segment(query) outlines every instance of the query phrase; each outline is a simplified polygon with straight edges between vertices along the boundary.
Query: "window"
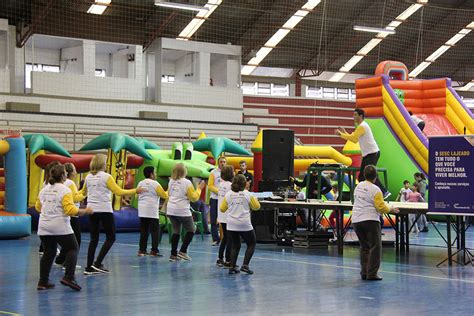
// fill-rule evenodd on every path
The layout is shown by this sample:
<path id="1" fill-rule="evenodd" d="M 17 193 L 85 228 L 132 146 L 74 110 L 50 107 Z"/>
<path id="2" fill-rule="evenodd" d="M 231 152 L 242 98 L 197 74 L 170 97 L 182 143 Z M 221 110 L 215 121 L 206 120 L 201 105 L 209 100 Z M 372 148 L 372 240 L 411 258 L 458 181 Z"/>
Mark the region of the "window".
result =
<path id="1" fill-rule="evenodd" d="M 269 83 L 257 83 L 257 94 L 260 95 L 271 95 L 271 84 Z"/>
<path id="2" fill-rule="evenodd" d="M 174 83 L 175 81 L 175 76 L 173 75 L 162 75 L 161 82 L 170 83 Z"/>
<path id="3" fill-rule="evenodd" d="M 98 77 L 106 77 L 106 70 L 104 69 L 95 69 L 95 76 Z"/>
<path id="4" fill-rule="evenodd" d="M 326 99 L 335 99 L 335 92 L 336 88 L 323 87 L 323 98 Z"/>
<path id="5" fill-rule="evenodd" d="M 248 95 L 255 95 L 256 93 L 256 84 L 254 81 L 253 83 L 247 82 L 243 82 L 241 86 L 242 92 L 243 94 Z"/>
<path id="6" fill-rule="evenodd" d="M 272 84 L 271 95 L 274 96 L 289 96 L 289 85 L 287 84 Z"/>
<path id="7" fill-rule="evenodd" d="M 59 73 L 60 69 L 59 65 L 52 65 L 34 64 L 34 67 L 31 63 L 27 63 L 25 66 L 25 88 L 30 89 L 31 87 L 31 73 L 32 71 L 39 72 L 54 72 Z"/>
<path id="8" fill-rule="evenodd" d="M 341 100 L 349 100 L 349 89 L 337 88 L 336 91 L 336 99 Z"/>
<path id="9" fill-rule="evenodd" d="M 323 96 L 322 91 L 322 87 L 309 87 L 308 85 L 306 92 L 306 97 L 311 98 L 322 98 Z"/>

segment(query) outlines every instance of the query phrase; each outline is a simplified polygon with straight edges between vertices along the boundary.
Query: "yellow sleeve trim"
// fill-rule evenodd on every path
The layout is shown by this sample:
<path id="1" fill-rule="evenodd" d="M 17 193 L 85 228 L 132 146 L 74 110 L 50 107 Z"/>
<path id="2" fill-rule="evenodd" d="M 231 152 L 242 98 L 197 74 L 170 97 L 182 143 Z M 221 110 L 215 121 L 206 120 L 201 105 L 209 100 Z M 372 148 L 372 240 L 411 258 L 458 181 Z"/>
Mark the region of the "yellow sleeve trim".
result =
<path id="1" fill-rule="evenodd" d="M 41 213 L 41 210 L 42 206 L 40 201 L 39 198 L 36 200 L 35 207 L 36 211 L 40 213 Z"/>
<path id="2" fill-rule="evenodd" d="M 164 191 L 164 190 L 160 184 L 159 183 L 156 189 L 156 191 L 157 195 L 164 199 L 167 199 L 168 197 L 168 195 L 166 191 Z"/>
<path id="3" fill-rule="evenodd" d="M 187 189 L 187 195 L 188 199 L 192 202 L 195 202 L 199 200 L 201 193 L 201 189 L 199 188 L 195 190 L 193 186 L 191 184 Z"/>
<path id="4" fill-rule="evenodd" d="M 212 192 L 217 194 L 218 193 L 218 189 L 215 185 L 215 178 L 213 173 L 211 173 L 209 177 L 208 184 L 208 189 Z"/>
<path id="5" fill-rule="evenodd" d="M 363 127 L 359 125 L 354 131 L 354 132 L 350 134 L 346 133 L 342 133 L 340 134 L 343 139 L 348 140 L 354 143 L 356 143 L 358 142 L 360 137 L 365 134 L 365 130 Z"/>
<path id="6" fill-rule="evenodd" d="M 79 210 L 74 204 L 73 200 L 73 196 L 72 193 L 68 193 L 66 194 L 65 194 L 62 200 L 62 206 L 64 210 L 64 214 L 70 216 L 75 216 L 78 214 L 78 210 Z"/>
<path id="7" fill-rule="evenodd" d="M 374 204 L 378 212 L 383 214 L 385 213 L 389 213 L 390 210 L 383 199 L 383 196 L 381 192 L 377 192 L 374 198 Z"/>
<path id="8" fill-rule="evenodd" d="M 74 183 L 70 185 L 69 188 L 72 192 L 73 197 L 73 201 L 75 202 L 79 202 L 83 200 L 84 200 L 85 196 L 78 191 L 75 183 Z"/>
<path id="9" fill-rule="evenodd" d="M 260 204 L 258 200 L 255 196 L 251 196 L 250 199 L 250 208 L 253 210 L 257 210 L 261 208 Z"/>
<path id="10" fill-rule="evenodd" d="M 222 202 L 220 207 L 220 211 L 224 213 L 225 212 L 227 211 L 228 207 L 228 206 L 225 196 Z"/>
<path id="11" fill-rule="evenodd" d="M 113 194 L 121 196 L 126 195 L 132 195 L 136 193 L 136 189 L 125 190 L 119 187 L 115 181 L 112 176 L 110 176 L 107 181 L 106 183 L 109 190 L 112 191 Z"/>

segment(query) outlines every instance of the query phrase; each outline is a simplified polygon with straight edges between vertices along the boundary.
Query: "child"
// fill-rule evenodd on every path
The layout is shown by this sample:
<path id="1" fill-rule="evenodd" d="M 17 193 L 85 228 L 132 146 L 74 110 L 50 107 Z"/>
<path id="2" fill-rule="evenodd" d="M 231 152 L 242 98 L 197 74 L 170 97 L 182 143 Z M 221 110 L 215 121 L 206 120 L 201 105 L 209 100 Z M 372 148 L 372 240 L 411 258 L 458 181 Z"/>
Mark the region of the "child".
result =
<path id="1" fill-rule="evenodd" d="M 156 178 L 154 167 L 148 166 L 144 168 L 143 172 L 146 179 L 139 182 L 136 188 L 142 188 L 146 189 L 146 192 L 140 194 L 138 198 L 138 214 L 140 218 L 140 238 L 138 256 L 141 257 L 147 255 L 146 249 L 147 247 L 149 233 L 151 232 L 152 244 L 150 256 L 163 256 L 159 253 L 158 246 L 158 242 L 160 233 L 159 212 L 160 197 L 167 200 L 168 195 L 163 189 L 161 185 L 155 180 Z"/>
<path id="2" fill-rule="evenodd" d="M 171 241 L 172 245 L 169 261 L 174 262 L 180 259 L 187 260 L 191 260 L 191 257 L 187 253 L 187 249 L 192 240 L 194 235 L 195 227 L 190 207 L 190 201 L 197 201 L 200 197 L 201 191 L 205 186 L 205 182 L 201 181 L 198 188 L 195 190 L 191 181 L 186 178 L 187 170 L 184 164 L 178 162 L 172 172 L 168 187 L 167 215 L 171 221 L 173 233 Z M 180 233 L 183 226 L 186 232 L 179 254 L 177 250 L 180 237 Z"/>
<path id="3" fill-rule="evenodd" d="M 427 188 L 427 184 L 426 179 L 423 173 L 417 171 L 414 175 L 415 183 L 419 184 L 418 185 L 418 191 L 421 195 L 424 200 Z M 418 224 L 419 226 L 420 232 L 427 232 L 429 231 L 427 218 L 425 214 L 421 214 L 419 218 Z"/>
<path id="4" fill-rule="evenodd" d="M 85 276 L 100 273 L 109 273 L 109 270 L 105 268 L 102 262 L 115 241 L 115 224 L 111 199 L 112 193 L 118 195 L 129 195 L 144 192 L 143 188 L 124 190 L 118 186 L 112 176 L 105 172 L 106 168 L 107 156 L 100 154 L 96 154 L 92 159 L 90 163 L 90 172 L 86 177 L 84 186 L 81 193 L 88 198 L 87 206 L 94 209 L 94 213 L 90 217 L 90 241 L 88 250 L 87 265 L 84 271 Z M 95 252 L 98 245 L 100 229 L 101 223 L 106 236 L 106 240 L 103 244 L 98 256 L 94 263 Z"/>
<path id="5" fill-rule="evenodd" d="M 41 259 L 40 266 L 40 279 L 37 286 L 37 290 L 45 290 L 53 288 L 55 285 L 49 282 L 49 276 L 52 264 L 55 256 L 58 242 L 65 254 L 65 274 L 60 283 L 77 291 L 82 290 L 75 280 L 75 270 L 77 261 L 78 245 L 70 224 L 70 216 L 83 215 L 92 213 L 92 209 L 88 208 L 79 210 L 74 204 L 71 190 L 63 184 L 66 179 L 65 166 L 59 165 L 51 167 L 48 183 L 41 191 L 35 205 L 36 210 L 41 212 L 38 227 L 38 231 L 44 250 L 44 254 Z"/>
<path id="6" fill-rule="evenodd" d="M 405 202 L 407 201 L 407 198 L 408 194 L 412 192 L 410 188 L 410 183 L 408 180 L 404 180 L 403 183 L 404 186 L 401 188 L 397 197 L 396 201 Z"/>
<path id="7" fill-rule="evenodd" d="M 251 223 L 250 210 L 257 210 L 261 207 L 257 199 L 246 190 L 246 179 L 243 175 L 237 174 L 232 181 L 231 190 L 225 195 L 220 208 L 220 212 L 227 212 L 227 231 L 232 245 L 231 252 L 231 266 L 228 274 L 235 274 L 240 272 L 236 267 L 236 262 L 241 246 L 240 238 L 242 237 L 246 243 L 247 247 L 243 263 L 240 271 L 253 275 L 253 271 L 249 269 L 249 264 L 254 252 L 256 243 L 256 236 Z"/>
<path id="8" fill-rule="evenodd" d="M 418 191 L 419 187 L 417 183 L 414 183 L 411 192 L 408 193 L 406 198 L 406 202 L 424 202 L 424 198 L 422 196 Z M 420 231 L 419 228 L 416 224 L 413 225 L 414 221 L 415 223 L 416 218 L 416 214 L 409 214 L 409 224 L 411 228 L 413 226 L 413 231 L 417 236 Z"/>
<path id="9" fill-rule="evenodd" d="M 227 232 L 227 226 L 226 213 L 218 212 L 217 218 L 221 228 L 222 234 L 219 248 L 218 257 L 216 264 L 219 268 L 220 267 L 230 268 L 230 254 L 231 244 Z M 233 166 L 227 165 L 222 168 L 221 174 L 221 181 L 219 186 L 218 195 L 218 208 L 219 210 L 225 196 L 231 189 L 232 181 L 234 177 L 234 171 Z M 225 257 L 226 261 L 224 263 L 224 250 L 225 252 Z M 247 185 L 250 185 L 249 181 L 247 181 Z"/>
<path id="10" fill-rule="evenodd" d="M 65 163 L 64 166 L 66 172 L 67 178 L 63 185 L 67 186 L 71 190 L 73 198 L 73 201 L 76 207 L 79 208 L 80 204 L 79 202 L 83 200 L 84 196 L 78 192 L 77 186 L 74 181 L 76 179 L 77 173 L 75 167 L 72 163 Z M 71 216 L 70 221 L 71 226 L 75 236 L 78 246 L 78 253 L 80 248 L 81 242 L 81 229 L 80 222 L 78 216 Z M 65 251 L 62 249 L 55 261 L 56 265 L 63 265 L 65 261 L 66 255 Z M 78 265 L 77 268 L 81 268 Z"/>

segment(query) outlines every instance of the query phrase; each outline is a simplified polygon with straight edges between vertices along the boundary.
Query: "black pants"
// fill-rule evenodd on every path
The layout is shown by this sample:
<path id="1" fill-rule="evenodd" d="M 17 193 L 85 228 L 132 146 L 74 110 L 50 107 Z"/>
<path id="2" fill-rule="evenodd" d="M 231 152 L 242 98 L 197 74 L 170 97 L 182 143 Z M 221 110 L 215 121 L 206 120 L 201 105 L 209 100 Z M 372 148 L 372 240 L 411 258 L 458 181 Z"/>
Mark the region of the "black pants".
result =
<path id="1" fill-rule="evenodd" d="M 218 216 L 218 200 L 216 199 L 211 198 L 210 201 L 210 214 L 211 228 L 211 232 L 213 241 L 215 241 L 219 242 L 220 240 L 218 230 L 217 218 Z"/>
<path id="2" fill-rule="evenodd" d="M 230 240 L 232 246 L 231 249 L 231 267 L 235 267 L 240 250 L 241 246 L 241 242 L 240 238 L 242 237 L 247 245 L 247 247 L 243 263 L 244 266 L 248 266 L 254 252 L 256 244 L 256 236 L 254 230 L 246 231 L 229 231 L 228 229 L 227 233 Z"/>
<path id="3" fill-rule="evenodd" d="M 115 241 L 115 225 L 113 213 L 95 213 L 89 216 L 90 224 L 90 241 L 88 250 L 87 267 L 91 267 L 94 263 L 99 266 L 101 265 L 103 260 L 112 246 Z M 98 245 L 99 239 L 100 228 L 101 224 L 106 235 L 106 240 L 103 244 L 98 256 L 95 262 L 94 262 L 95 252 Z"/>
<path id="4" fill-rule="evenodd" d="M 230 240 L 228 237 L 227 227 L 226 223 L 220 223 L 222 230 L 222 237 L 219 248 L 218 258 L 222 261 L 224 257 L 224 253 L 225 251 L 225 256 L 226 262 L 230 262 L 230 255 L 231 247 Z"/>
<path id="5" fill-rule="evenodd" d="M 148 241 L 148 237 L 151 232 L 152 245 L 151 250 L 158 252 L 158 244 L 160 232 L 160 226 L 158 218 L 150 218 L 140 217 L 140 238 L 139 251 L 146 252 Z"/>
<path id="6" fill-rule="evenodd" d="M 194 236 L 195 229 L 195 225 L 192 216 L 168 216 L 171 222 L 172 226 L 173 232 L 171 240 L 172 247 L 171 248 L 171 256 L 177 256 L 177 249 L 180 237 L 181 228 L 183 227 L 186 231 L 185 238 L 184 236 L 183 242 L 180 249 L 180 252 L 187 253 L 187 249 L 192 240 Z"/>
<path id="7" fill-rule="evenodd" d="M 78 253 L 80 248 L 81 242 L 81 229 L 80 222 L 78 217 L 71 217 L 70 219 L 70 223 L 74 233 L 78 246 L 77 252 L 78 250 Z M 63 265 L 65 261 L 66 256 L 66 252 L 61 248 L 61 252 L 60 253 L 56 258 L 55 263 L 61 265 Z"/>
<path id="8" fill-rule="evenodd" d="M 361 276 L 371 277 L 376 276 L 380 266 L 382 242 L 381 239 L 381 231 L 380 222 L 376 221 L 362 221 L 364 222 L 353 223 L 354 230 L 359 240 L 360 246 L 360 254 Z"/>
<path id="9" fill-rule="evenodd" d="M 378 152 L 369 154 L 363 157 L 362 158 L 359 175 L 358 178 L 359 182 L 365 181 L 364 170 L 367 165 L 372 165 L 376 166 L 378 161 L 380 157 L 380 151 Z M 381 190 L 383 194 L 387 191 L 380 181 L 378 175 L 377 176 L 375 183 Z"/>
<path id="10" fill-rule="evenodd" d="M 65 279 L 74 280 L 75 270 L 77 261 L 78 245 L 74 234 L 69 234 L 67 235 L 62 235 L 40 236 L 41 241 L 44 251 L 43 255 L 40 262 L 40 283 L 47 283 L 49 280 L 49 276 L 52 264 L 56 254 L 57 245 L 59 244 L 65 253 L 65 259 L 64 263 L 65 269 Z"/>

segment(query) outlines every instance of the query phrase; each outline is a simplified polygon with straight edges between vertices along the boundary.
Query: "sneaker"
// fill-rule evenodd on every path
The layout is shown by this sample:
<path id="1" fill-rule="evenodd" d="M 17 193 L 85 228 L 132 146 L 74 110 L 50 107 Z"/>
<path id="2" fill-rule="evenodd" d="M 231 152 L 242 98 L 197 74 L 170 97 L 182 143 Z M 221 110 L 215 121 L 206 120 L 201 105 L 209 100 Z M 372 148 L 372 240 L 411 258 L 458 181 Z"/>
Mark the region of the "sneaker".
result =
<path id="1" fill-rule="evenodd" d="M 93 263 L 92 268 L 95 270 L 100 273 L 105 273 L 107 274 L 111 272 L 103 266 L 105 265 L 101 264 L 101 265 L 94 264 Z"/>
<path id="2" fill-rule="evenodd" d="M 248 274 L 252 274 L 255 273 L 251 270 L 250 270 L 248 266 L 243 265 L 240 269 L 241 272 L 244 272 Z"/>
<path id="3" fill-rule="evenodd" d="M 163 255 L 158 251 L 154 251 L 152 250 L 149 254 L 150 256 L 157 257 L 163 257 Z"/>
<path id="4" fill-rule="evenodd" d="M 91 267 L 86 267 L 84 270 L 84 275 L 91 275 L 98 274 L 101 273 L 97 271 Z"/>
<path id="5" fill-rule="evenodd" d="M 51 289 L 55 287 L 55 284 L 54 284 L 47 282 L 46 283 L 38 282 L 37 289 L 38 290 L 46 290 Z"/>
<path id="6" fill-rule="evenodd" d="M 223 267 L 225 264 L 223 260 L 222 259 L 218 259 L 216 262 L 216 266 L 219 267 Z"/>
<path id="7" fill-rule="evenodd" d="M 429 232 L 429 231 L 428 227 L 424 227 L 421 231 L 420 229 L 420 232 Z"/>
<path id="8" fill-rule="evenodd" d="M 38 254 L 39 256 L 43 256 L 44 252 L 43 251 L 39 251 Z"/>
<path id="9" fill-rule="evenodd" d="M 223 266 L 225 269 L 231 269 L 232 267 L 231 262 L 225 262 Z M 235 269 L 239 268 L 239 265 L 237 265 L 233 268 L 237 268 Z"/>
<path id="10" fill-rule="evenodd" d="M 69 287 L 74 290 L 79 291 L 81 290 L 81 286 L 79 286 L 75 280 L 70 280 L 64 277 L 65 278 L 61 279 L 60 283 L 64 285 Z"/>
<path id="11" fill-rule="evenodd" d="M 383 199 L 386 200 L 391 196 L 391 193 L 388 191 L 383 194 Z"/>
<path id="12" fill-rule="evenodd" d="M 212 246 L 219 246 L 219 241 L 213 241 L 212 244 Z"/>
<path id="13" fill-rule="evenodd" d="M 229 270 L 229 274 L 237 274 L 241 272 L 236 268 L 232 267 L 234 268 L 230 268 Z"/>
<path id="14" fill-rule="evenodd" d="M 190 261 L 192 260 L 190 256 L 186 253 L 180 251 L 177 256 L 179 258 L 185 260 Z"/>
<path id="15" fill-rule="evenodd" d="M 175 262 L 180 260 L 181 259 L 177 256 L 173 256 L 172 254 L 169 258 L 169 262 Z"/>
<path id="16" fill-rule="evenodd" d="M 138 256 L 139 257 L 143 257 L 147 255 L 148 255 L 146 251 L 138 251 L 137 257 Z"/>

